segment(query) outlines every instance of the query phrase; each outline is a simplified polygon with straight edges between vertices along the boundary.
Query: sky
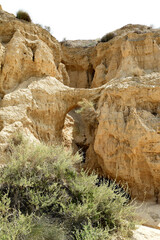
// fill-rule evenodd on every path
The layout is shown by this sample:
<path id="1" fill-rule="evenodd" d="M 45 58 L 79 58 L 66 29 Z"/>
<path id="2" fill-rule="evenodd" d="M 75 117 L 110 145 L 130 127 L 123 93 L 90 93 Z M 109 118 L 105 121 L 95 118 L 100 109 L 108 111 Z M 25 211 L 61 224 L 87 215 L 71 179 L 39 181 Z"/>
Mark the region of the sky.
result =
<path id="1" fill-rule="evenodd" d="M 44 0 L 46 1 L 38 0 L 1 0 L 0 3 L 5 11 L 15 14 L 19 10 L 23 10 L 28 12 L 33 22 L 40 24 L 44 26 L 51 26 L 51 33 L 56 39 L 60 41 L 64 39 L 70 40 L 83 39 L 95 39 L 100 38 L 107 33 L 115 30 L 127 24 L 142 24 L 150 26 L 153 25 L 154 28 L 160 28 L 160 0 L 108 0 Z"/>

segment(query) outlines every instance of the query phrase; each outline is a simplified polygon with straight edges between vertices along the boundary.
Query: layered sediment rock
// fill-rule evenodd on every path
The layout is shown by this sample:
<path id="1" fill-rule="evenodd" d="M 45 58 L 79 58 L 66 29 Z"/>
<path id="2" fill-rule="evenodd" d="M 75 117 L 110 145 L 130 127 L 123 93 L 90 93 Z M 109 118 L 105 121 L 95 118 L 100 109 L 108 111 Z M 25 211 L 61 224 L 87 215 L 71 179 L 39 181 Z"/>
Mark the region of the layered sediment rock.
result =
<path id="1" fill-rule="evenodd" d="M 78 41 L 65 41 L 61 43 L 62 51 L 62 61 L 65 65 L 69 76 L 70 78 L 70 87 L 81 88 L 89 88 L 93 79 L 94 73 L 92 62 L 94 58 L 94 55 L 96 55 L 95 48 L 97 41 L 92 40 L 80 41 L 76 40 Z"/>
<path id="2" fill-rule="evenodd" d="M 108 83 L 102 93 L 98 104 L 99 116 L 98 120 L 99 124 L 95 134 L 94 149 L 97 154 L 101 157 L 100 165 L 103 170 L 105 175 L 115 179 L 127 182 L 130 187 L 132 196 L 135 196 L 142 199 L 145 199 L 145 197 L 152 198 L 158 203 L 160 196 L 160 185 L 159 185 L 160 169 L 160 107 L 159 103 L 160 99 L 160 73 L 155 73 L 139 77 L 129 77 L 122 79 L 113 80 Z"/>
<path id="3" fill-rule="evenodd" d="M 6 94 L 1 102 L 0 109 L 0 140 L 1 146 L 5 145 L 8 139 L 12 137 L 15 131 L 20 130 L 32 138 L 42 141 L 49 142 L 57 142 L 62 141 L 62 130 L 64 126 L 65 117 L 70 110 L 76 106 L 79 101 L 83 98 L 91 98 L 97 94 L 98 95 L 100 91 L 99 89 L 88 90 L 84 89 L 78 89 L 70 88 L 66 86 L 55 78 L 52 77 L 36 78 L 33 77 L 19 85 L 18 89 L 10 93 Z"/>
<path id="4" fill-rule="evenodd" d="M 140 76 L 147 73 L 155 72 L 160 70 L 160 47 L 159 49 L 160 41 L 160 31 L 146 26 L 140 25 L 128 25 L 115 31 L 115 36 L 111 40 L 106 42 L 90 41 L 66 41 L 62 43 L 62 60 L 65 64 L 69 75 L 71 80 L 71 86 L 76 87 L 98 87 L 106 83 L 114 78 L 118 78 L 130 76 Z"/>
<path id="5" fill-rule="evenodd" d="M 68 73 L 71 69 L 69 64 L 74 63 L 74 69 L 79 69 L 78 64 L 83 65 L 88 69 L 88 66 L 92 66 L 93 75 L 90 83 L 91 88 L 105 85 L 105 89 L 101 92 L 101 96 L 98 104 L 97 111 L 99 115 L 98 119 L 99 125 L 95 129 L 95 135 L 87 151 L 87 166 L 92 169 L 97 168 L 102 170 L 105 176 L 126 182 L 128 183 L 131 190 L 131 195 L 142 199 L 147 198 L 151 198 L 158 203 L 160 189 L 159 182 L 160 172 L 159 157 L 160 153 L 159 142 L 159 126 L 160 120 L 159 109 L 160 91 L 159 93 L 160 79 L 159 71 L 160 69 L 160 32 L 145 26 L 135 25 L 128 25 L 114 32 L 116 37 L 105 43 L 97 43 L 93 46 L 84 47 L 82 42 L 81 48 L 76 41 L 65 43 L 65 47 L 62 47 L 64 54 L 62 58 L 64 62 L 68 65 Z M 74 83 L 76 87 L 80 87 L 78 78 L 76 78 L 77 82 Z M 83 56 L 85 51 L 87 57 L 87 61 Z M 85 78 L 81 77 L 85 83 Z M 84 135 L 87 140 L 87 134 Z M 76 50 L 79 46 L 79 51 Z"/>
<path id="6" fill-rule="evenodd" d="M 96 41 L 66 41 L 61 44 L 45 30 L 38 26 L 16 18 L 12 15 L 0 10 L 0 95 L 2 99 L 0 103 L 0 144 L 1 148 L 5 147 L 9 138 L 19 129 L 33 141 L 44 141 L 49 142 L 66 140 L 67 145 L 78 144 L 86 150 L 86 165 L 91 169 L 98 169 L 99 173 L 103 174 L 108 177 L 128 183 L 131 190 L 131 195 L 143 199 L 147 197 L 158 203 L 160 195 L 160 104 L 160 32 L 145 26 L 135 25 L 128 25 L 115 31 L 115 37 L 104 43 Z M 67 114 L 76 107 L 79 101 L 84 98 L 95 101 L 95 116 L 89 111 L 84 115 L 78 116 L 72 113 L 66 118 Z M 80 134 L 72 130 L 77 124 Z"/>
<path id="7" fill-rule="evenodd" d="M 61 58 L 61 50 L 60 45 L 56 39 L 49 34 L 49 32 L 42 28 L 37 25 L 21 20 L 16 19 L 14 15 L 7 13 L 3 11 L 0 11 L 0 19 L 1 23 L 0 32 L 0 93 L 2 97 L 5 94 L 14 90 L 21 82 L 25 81 L 31 77 L 38 77 L 49 76 L 56 77 L 58 80 L 63 81 L 63 77 L 66 73 L 65 66 L 62 67 Z"/>

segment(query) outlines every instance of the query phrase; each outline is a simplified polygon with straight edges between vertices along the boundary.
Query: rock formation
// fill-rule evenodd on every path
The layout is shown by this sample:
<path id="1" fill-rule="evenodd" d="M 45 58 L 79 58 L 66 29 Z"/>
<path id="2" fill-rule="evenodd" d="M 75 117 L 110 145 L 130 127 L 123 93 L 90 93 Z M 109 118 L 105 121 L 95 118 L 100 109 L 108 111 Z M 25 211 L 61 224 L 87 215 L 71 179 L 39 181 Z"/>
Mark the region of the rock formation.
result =
<path id="1" fill-rule="evenodd" d="M 134 232 L 132 239 L 133 240 L 158 240 L 160 239 L 160 231 L 156 229 L 144 226 L 136 226 L 138 227 Z"/>
<path id="2" fill-rule="evenodd" d="M 128 182 L 132 195 L 142 199 L 151 198 L 158 203 L 160 197 L 159 174 L 160 169 L 159 160 L 160 149 L 159 146 L 159 122 L 160 118 L 159 111 L 159 88 L 160 76 L 159 72 L 160 50 L 159 46 L 160 36 L 159 30 L 154 30 L 146 26 L 134 25 L 128 25 L 115 32 L 115 37 L 106 43 L 88 43 L 88 47 L 84 46 L 84 42 L 79 47 L 79 41 L 68 42 L 62 43 L 63 54 L 62 58 L 67 67 L 68 72 L 72 80 L 72 68 L 78 76 L 80 67 L 87 73 L 92 65 L 92 78 L 90 82 L 85 79 L 81 74 L 81 81 L 86 84 L 88 82 L 87 87 L 98 87 L 103 85 L 105 89 L 101 91 L 101 96 L 97 104 L 98 121 L 98 125 L 95 129 L 94 138 L 88 145 L 88 149 L 86 153 L 87 157 L 86 161 L 89 168 L 93 169 L 96 168 L 107 177 L 115 179 L 122 182 Z M 75 87 L 80 87 L 81 82 L 75 77 Z M 86 144 L 89 137 L 87 133 L 82 137 L 86 139 Z M 83 141 L 75 139 L 78 144 Z M 80 132 L 84 131 L 84 127 Z M 85 51 L 87 58 L 85 58 Z"/>
<path id="3" fill-rule="evenodd" d="M 109 41 L 103 43 L 96 40 L 80 41 L 64 41 L 60 43 L 44 29 L 37 25 L 16 19 L 13 15 L 0 10 L 0 98 L 0 141 L 1 153 L 5 148 L 8 141 L 16 131 L 20 130 L 32 141 L 58 142 L 64 140 L 67 146 L 73 146 L 75 150 L 80 148 L 84 151 L 85 165 L 91 170 L 95 169 L 104 176 L 128 183 L 132 195 L 141 199 L 148 198 L 154 200 L 157 204 L 160 200 L 160 115 L 160 107 L 159 103 L 160 97 L 160 31 L 139 25 L 128 25 L 114 32 L 116 36 Z M 82 99 L 87 99 L 94 102 L 95 109 L 86 109 L 84 114 L 77 114 L 74 110 Z"/>
<path id="4" fill-rule="evenodd" d="M 65 41 L 61 43 L 62 49 L 62 61 L 65 65 L 69 76 L 70 78 L 70 87 L 81 88 L 89 88 L 91 85 L 92 80 L 94 75 L 94 71 L 93 67 L 92 62 L 94 58 L 95 50 L 96 41 L 89 41 L 85 40 L 83 41 Z"/>
<path id="5" fill-rule="evenodd" d="M 1 23 L 0 34 L 0 71 L 0 92 L 1 96 L 7 93 L 12 91 L 22 82 L 32 77 L 36 77 L 51 76 L 56 77 L 58 80 L 63 81 L 63 76 L 64 68 L 60 67 L 60 71 L 58 71 L 59 64 L 61 64 L 61 50 L 60 45 L 56 39 L 49 34 L 49 32 L 42 28 L 37 25 L 21 20 L 16 19 L 14 15 L 9 14 L 3 11 L 0 11 L 0 19 Z"/>
<path id="6" fill-rule="evenodd" d="M 153 73 L 139 77 L 128 77 L 121 79 L 112 80 L 107 84 L 105 89 L 101 92 L 101 96 L 98 103 L 99 115 L 98 121 L 99 123 L 95 136 L 94 147 L 95 152 L 101 157 L 100 165 L 103 170 L 105 175 L 115 179 L 127 182 L 130 186 L 132 195 L 142 199 L 146 197 L 150 198 L 154 196 L 155 201 L 159 201 L 159 195 L 160 187 L 159 183 L 160 169 L 160 130 L 159 100 L 160 92 L 160 73 Z"/>
<path id="7" fill-rule="evenodd" d="M 55 141 L 57 142 L 62 141 L 62 131 L 64 124 L 65 118 L 68 112 L 77 105 L 78 102 L 83 98 L 91 98 L 99 93 L 99 89 L 90 90 L 82 89 L 76 89 L 70 88 L 64 85 L 59 81 L 55 78 L 51 77 L 46 77 L 38 79 L 33 77 L 20 84 L 18 88 L 12 92 L 5 95 L 1 101 L 0 116 L 0 141 L 2 147 L 6 143 L 8 138 L 12 136 L 15 131 L 20 130 L 26 134 L 29 138 L 36 139 L 47 142 L 51 142 Z"/>

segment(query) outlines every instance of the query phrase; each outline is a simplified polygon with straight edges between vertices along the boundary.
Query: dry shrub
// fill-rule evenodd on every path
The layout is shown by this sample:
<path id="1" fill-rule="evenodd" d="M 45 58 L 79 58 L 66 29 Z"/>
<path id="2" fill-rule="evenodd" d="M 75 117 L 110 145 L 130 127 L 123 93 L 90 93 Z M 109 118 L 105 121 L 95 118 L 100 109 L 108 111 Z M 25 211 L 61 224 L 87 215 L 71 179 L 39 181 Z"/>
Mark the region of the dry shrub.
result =
<path id="1" fill-rule="evenodd" d="M 17 18 L 21 20 L 24 20 L 28 22 L 31 22 L 31 19 L 28 13 L 24 11 L 20 10 L 19 10 L 16 15 L 16 19 Z"/>
<path id="2" fill-rule="evenodd" d="M 115 33 L 111 32 L 109 33 L 108 33 L 101 38 L 101 42 L 107 42 L 112 39 L 116 36 Z"/>

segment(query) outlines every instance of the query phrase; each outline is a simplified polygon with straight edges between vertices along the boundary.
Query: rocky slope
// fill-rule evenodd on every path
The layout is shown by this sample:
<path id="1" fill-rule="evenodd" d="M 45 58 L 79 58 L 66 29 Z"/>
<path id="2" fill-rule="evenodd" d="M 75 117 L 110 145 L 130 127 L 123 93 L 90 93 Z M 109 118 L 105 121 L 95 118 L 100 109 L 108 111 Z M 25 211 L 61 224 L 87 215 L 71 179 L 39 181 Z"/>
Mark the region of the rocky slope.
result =
<path id="1" fill-rule="evenodd" d="M 16 131 L 20 130 L 33 141 L 42 141 L 51 142 L 64 140 L 67 146 L 72 146 L 75 152 L 78 148 L 83 150 L 85 165 L 91 169 L 97 169 L 99 173 L 122 182 L 127 182 L 132 196 L 142 199 L 150 199 L 157 203 L 159 202 L 160 182 L 160 97 L 160 32 L 145 26 L 137 25 L 128 25 L 114 32 L 115 36 L 109 42 L 87 41 L 65 41 L 60 43 L 45 30 L 37 25 L 16 19 L 13 15 L 0 10 L 0 94 L 1 98 L 0 105 L 0 140 L 1 154 L 5 150 L 8 141 Z M 83 114 L 77 114 L 75 110 L 82 99 L 87 99 L 94 102 L 96 109 L 88 107 Z"/>

